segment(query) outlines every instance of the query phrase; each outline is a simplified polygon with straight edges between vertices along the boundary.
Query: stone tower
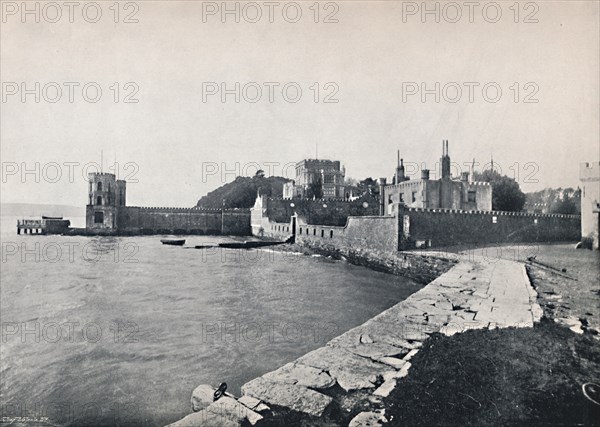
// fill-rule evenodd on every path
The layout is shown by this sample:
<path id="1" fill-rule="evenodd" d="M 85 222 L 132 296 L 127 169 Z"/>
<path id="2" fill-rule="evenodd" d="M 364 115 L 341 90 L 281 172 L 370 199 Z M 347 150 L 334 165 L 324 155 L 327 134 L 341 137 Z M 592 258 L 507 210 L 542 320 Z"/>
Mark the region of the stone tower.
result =
<path id="1" fill-rule="evenodd" d="M 88 173 L 88 203 L 86 207 L 86 229 L 96 231 L 116 232 L 118 229 L 118 212 L 120 207 L 126 206 L 126 182 L 123 180 L 116 180 L 115 174 L 107 173 Z"/>

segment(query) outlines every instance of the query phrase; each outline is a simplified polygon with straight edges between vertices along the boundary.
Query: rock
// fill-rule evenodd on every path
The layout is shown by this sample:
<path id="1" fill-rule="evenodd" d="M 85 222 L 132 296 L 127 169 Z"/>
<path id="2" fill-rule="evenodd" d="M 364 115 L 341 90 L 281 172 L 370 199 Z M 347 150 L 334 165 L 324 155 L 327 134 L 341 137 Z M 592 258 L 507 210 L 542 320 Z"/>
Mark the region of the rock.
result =
<path id="1" fill-rule="evenodd" d="M 263 418 L 261 415 L 248 408 L 231 397 L 223 396 L 208 407 L 206 411 L 213 414 L 240 422 L 246 419 L 253 425 Z"/>
<path id="2" fill-rule="evenodd" d="M 204 409 L 214 402 L 214 393 L 216 389 L 212 386 L 207 384 L 202 384 L 197 387 L 193 390 L 191 398 L 192 410 L 195 412 L 197 412 Z"/>
<path id="3" fill-rule="evenodd" d="M 367 334 L 362 334 L 360 337 L 360 343 L 363 344 L 370 344 L 374 342 L 372 338 Z"/>
<path id="4" fill-rule="evenodd" d="M 346 350 L 340 347 L 333 347 L 329 345 L 310 352 L 298 360 L 300 363 L 328 371 L 331 377 L 335 379 L 342 388 L 347 391 L 368 388 L 374 388 L 379 378 L 385 372 L 391 369 L 386 365 L 361 357 Z"/>
<path id="5" fill-rule="evenodd" d="M 372 344 L 363 344 L 349 347 L 345 347 L 345 349 L 355 354 L 363 357 L 367 357 L 375 360 L 380 359 L 384 357 L 391 356 L 403 355 L 407 353 L 406 349 L 388 344 L 384 343 L 374 343 Z"/>
<path id="6" fill-rule="evenodd" d="M 379 426 L 383 425 L 383 423 L 387 421 L 384 416 L 380 413 L 376 412 L 361 412 L 356 416 L 352 419 L 348 425 L 348 427 L 360 427 Z"/>
<path id="7" fill-rule="evenodd" d="M 411 364 L 412 363 L 408 362 L 400 369 L 399 374 L 399 378 L 407 377 L 408 373 L 409 368 L 410 370 Z"/>
<path id="8" fill-rule="evenodd" d="M 417 349 L 413 349 L 405 356 L 404 356 L 403 360 L 407 362 L 411 359 L 412 359 L 413 356 L 417 354 L 419 350 Z"/>
<path id="9" fill-rule="evenodd" d="M 379 387 L 375 390 L 373 394 L 377 396 L 384 397 L 388 397 L 391 392 L 395 387 L 397 383 L 395 379 L 388 379 Z"/>
<path id="10" fill-rule="evenodd" d="M 242 393 L 256 398 L 273 405 L 277 405 L 289 408 L 296 411 L 305 413 L 316 417 L 320 417 L 333 400 L 330 397 L 296 384 L 286 384 L 274 382 L 262 377 L 259 377 L 243 385 L 241 389 Z"/>
<path id="11" fill-rule="evenodd" d="M 289 363 L 276 370 L 263 375 L 263 377 L 271 381 L 280 383 L 295 384 L 311 388 L 318 389 L 329 388 L 335 384 L 335 380 L 331 378 L 328 374 L 319 369 L 297 363 Z"/>
<path id="12" fill-rule="evenodd" d="M 378 359 L 378 361 L 386 364 L 391 366 L 396 369 L 400 369 L 408 362 L 404 360 L 394 357 L 385 357 Z"/>
<path id="13" fill-rule="evenodd" d="M 256 412 L 262 412 L 270 409 L 269 407 L 260 401 L 260 400 L 250 396 L 246 395 L 244 395 L 238 399 L 238 401 L 250 409 L 254 410 Z"/>
<path id="14" fill-rule="evenodd" d="M 195 427 L 199 426 L 206 427 L 234 427 L 241 426 L 246 419 L 253 425 L 264 417 L 248 408 L 229 396 L 223 396 L 204 409 L 189 415 L 178 421 L 169 425 L 168 427 Z"/>
<path id="15" fill-rule="evenodd" d="M 196 427 L 200 426 L 205 427 L 237 427 L 241 426 L 242 422 L 236 419 L 231 419 L 225 416 L 218 414 L 209 412 L 205 409 L 198 412 L 193 413 L 174 423 L 168 425 L 167 427 Z"/>

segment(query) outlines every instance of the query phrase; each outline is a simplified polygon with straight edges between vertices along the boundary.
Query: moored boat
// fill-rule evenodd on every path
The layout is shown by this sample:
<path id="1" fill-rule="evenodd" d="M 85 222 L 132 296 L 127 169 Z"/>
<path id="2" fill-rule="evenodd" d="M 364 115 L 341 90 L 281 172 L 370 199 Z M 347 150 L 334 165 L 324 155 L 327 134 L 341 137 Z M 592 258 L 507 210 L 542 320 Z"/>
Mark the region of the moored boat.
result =
<path id="1" fill-rule="evenodd" d="M 184 239 L 162 239 L 160 240 L 162 244 L 167 245 L 182 246 L 185 244 L 186 240 Z"/>

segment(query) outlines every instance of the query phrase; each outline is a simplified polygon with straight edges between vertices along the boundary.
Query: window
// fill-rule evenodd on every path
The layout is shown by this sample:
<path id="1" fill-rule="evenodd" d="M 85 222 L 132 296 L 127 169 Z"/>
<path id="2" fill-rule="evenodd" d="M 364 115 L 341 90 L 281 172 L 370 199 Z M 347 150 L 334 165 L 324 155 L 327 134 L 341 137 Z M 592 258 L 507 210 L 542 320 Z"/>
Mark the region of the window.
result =
<path id="1" fill-rule="evenodd" d="M 102 205 L 102 198 L 101 196 L 97 196 L 96 203 L 96 205 Z"/>
<path id="2" fill-rule="evenodd" d="M 333 230 L 330 230 L 330 238 L 333 238 Z"/>
<path id="3" fill-rule="evenodd" d="M 300 226 L 299 231 L 300 236 L 302 233 L 302 229 Z"/>
<path id="4" fill-rule="evenodd" d="M 413 203 L 416 202 L 416 196 L 417 194 L 414 190 L 412 193 L 412 201 Z"/>
<path id="5" fill-rule="evenodd" d="M 102 182 L 98 182 L 97 185 L 97 191 L 102 191 Z"/>
<path id="6" fill-rule="evenodd" d="M 404 197 L 403 193 L 400 193 L 399 196 L 399 201 L 400 203 L 404 203 Z"/>
<path id="7" fill-rule="evenodd" d="M 492 223 L 495 224 L 497 223 L 497 216 L 493 216 L 492 219 Z"/>
<path id="8" fill-rule="evenodd" d="M 104 217 L 103 212 L 99 211 L 101 212 L 95 212 L 94 215 L 94 223 L 99 224 L 103 224 L 104 220 Z"/>
<path id="9" fill-rule="evenodd" d="M 324 230 L 321 230 L 321 237 L 324 237 Z"/>
<path id="10" fill-rule="evenodd" d="M 316 230 L 317 232 L 316 228 L 314 229 L 313 230 L 313 235 L 317 236 L 316 235 Z"/>
<path id="11" fill-rule="evenodd" d="M 476 191 L 468 191 L 468 202 L 471 203 L 475 203 L 476 201 Z"/>

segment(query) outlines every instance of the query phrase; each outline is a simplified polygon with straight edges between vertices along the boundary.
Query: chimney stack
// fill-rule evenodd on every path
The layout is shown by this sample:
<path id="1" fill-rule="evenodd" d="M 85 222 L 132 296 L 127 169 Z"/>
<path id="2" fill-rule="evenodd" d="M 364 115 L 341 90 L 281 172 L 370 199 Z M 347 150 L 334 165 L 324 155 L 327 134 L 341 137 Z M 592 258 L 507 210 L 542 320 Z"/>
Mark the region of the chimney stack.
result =
<path id="1" fill-rule="evenodd" d="M 448 154 L 448 140 L 443 140 L 443 154 L 441 160 L 441 178 L 444 179 L 450 179 L 451 177 L 450 162 L 450 158 Z"/>
<path id="2" fill-rule="evenodd" d="M 386 203 L 385 194 L 386 178 L 379 178 L 379 182 L 380 194 L 379 193 L 380 201 L 380 216 L 385 216 L 386 214 Z"/>

